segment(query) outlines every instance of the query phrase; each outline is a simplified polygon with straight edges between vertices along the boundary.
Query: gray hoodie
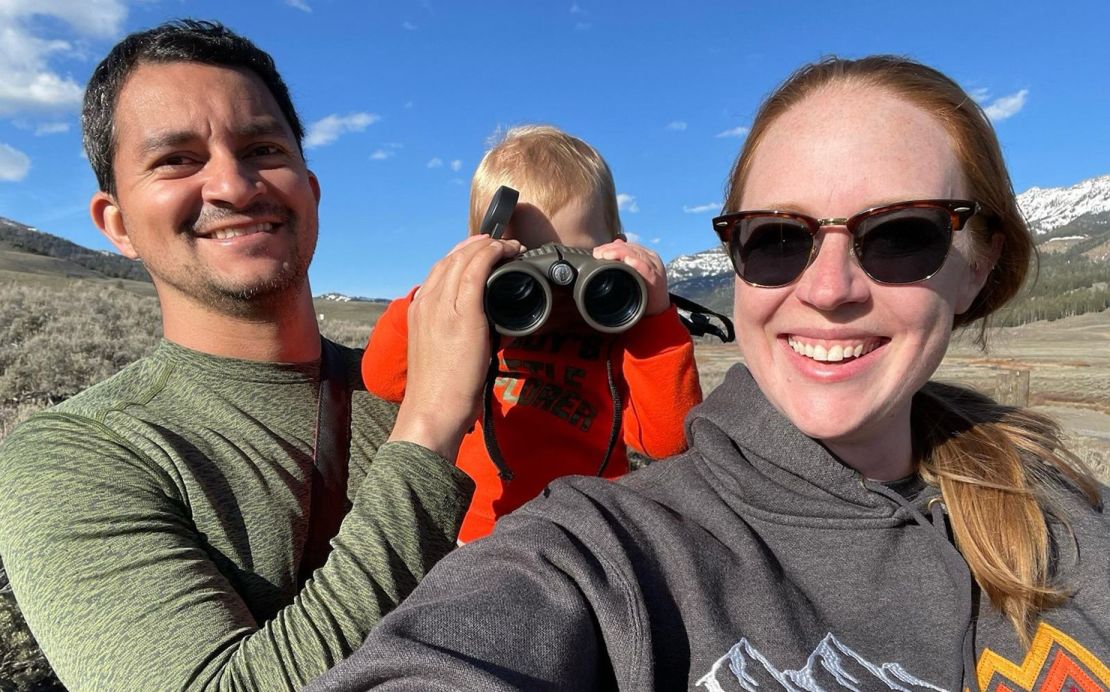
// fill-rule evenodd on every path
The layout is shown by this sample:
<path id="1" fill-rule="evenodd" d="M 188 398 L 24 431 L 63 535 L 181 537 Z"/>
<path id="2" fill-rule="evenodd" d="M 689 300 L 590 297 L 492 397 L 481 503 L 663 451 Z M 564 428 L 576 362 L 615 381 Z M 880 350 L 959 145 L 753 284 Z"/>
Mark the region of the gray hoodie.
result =
<path id="1" fill-rule="evenodd" d="M 457 550 L 436 566 L 407 601 L 386 618 L 354 655 L 308 690 L 410 689 L 415 690 L 803 690 L 1110 689 L 1110 524 L 1106 516 L 1063 491 L 1059 500 L 1069 515 L 1072 533 L 1054 525 L 1057 575 L 1075 594 L 1065 605 L 1042 614 L 1031 649 L 1024 649 L 1009 623 L 980 594 L 954 545 L 936 491 L 918 482 L 894 487 L 867 481 L 789 423 L 766 400 L 746 370 L 738 365 L 686 422 L 691 451 L 614 482 L 582 477 L 557 480 L 542 496 L 502 520 L 492 536 Z"/>

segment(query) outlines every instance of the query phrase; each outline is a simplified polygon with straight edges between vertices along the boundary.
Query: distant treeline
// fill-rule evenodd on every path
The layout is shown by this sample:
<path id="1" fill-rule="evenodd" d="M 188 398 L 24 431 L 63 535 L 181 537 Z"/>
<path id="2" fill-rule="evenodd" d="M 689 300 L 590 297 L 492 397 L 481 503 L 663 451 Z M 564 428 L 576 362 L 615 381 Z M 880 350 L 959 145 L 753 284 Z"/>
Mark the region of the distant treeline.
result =
<path id="1" fill-rule="evenodd" d="M 1038 272 L 1024 291 L 1012 303 L 1000 312 L 994 322 L 998 326 L 1014 326 L 1034 321 L 1059 319 L 1070 316 L 1110 309 L 1110 261 L 1104 256 L 1105 250 L 1092 260 L 1088 255 L 1110 244 L 1110 213 L 1082 217 L 1050 233 L 1048 238 L 1062 238 L 1076 236 L 1088 236 L 1083 240 L 1078 240 L 1063 252 L 1041 252 Z"/>
<path id="2" fill-rule="evenodd" d="M 993 323 L 998 326 L 1013 326 L 1040 320 L 1052 320 L 1092 312 L 1098 312 L 1110 308 L 1110 265 L 1106 262 L 1093 262 L 1080 254 L 1071 251 L 1067 253 L 1042 255 L 1039 274 L 1036 279 L 1015 301 L 1000 312 Z"/>
<path id="3" fill-rule="evenodd" d="M 91 250 L 59 237 L 33 229 L 0 217 L 0 240 L 30 253 L 66 260 L 107 277 L 150 282 L 149 276 L 141 263 L 113 253 L 105 253 Z"/>

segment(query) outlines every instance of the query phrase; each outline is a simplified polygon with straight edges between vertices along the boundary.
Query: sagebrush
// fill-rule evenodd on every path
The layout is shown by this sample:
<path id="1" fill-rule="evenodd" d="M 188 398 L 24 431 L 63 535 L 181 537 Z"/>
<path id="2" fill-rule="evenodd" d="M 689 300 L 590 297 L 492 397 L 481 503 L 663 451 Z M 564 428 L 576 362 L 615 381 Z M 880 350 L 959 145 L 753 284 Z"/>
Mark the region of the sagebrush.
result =
<path id="1" fill-rule="evenodd" d="M 38 409 L 64 400 L 92 384 L 108 377 L 126 365 L 151 352 L 161 339 L 160 311 L 156 297 L 141 296 L 103 281 L 76 281 L 63 288 L 50 288 L 9 282 L 0 284 L 0 440 L 16 425 Z M 331 319 L 320 322 L 323 334 L 339 343 L 355 346 L 365 345 L 371 326 Z"/>

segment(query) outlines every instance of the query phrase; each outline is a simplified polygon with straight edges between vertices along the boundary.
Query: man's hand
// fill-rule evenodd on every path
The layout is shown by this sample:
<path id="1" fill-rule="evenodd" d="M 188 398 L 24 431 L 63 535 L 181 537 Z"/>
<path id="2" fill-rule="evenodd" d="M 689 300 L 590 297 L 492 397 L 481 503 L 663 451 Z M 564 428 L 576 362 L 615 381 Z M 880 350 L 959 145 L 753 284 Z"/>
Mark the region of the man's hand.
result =
<path id="1" fill-rule="evenodd" d="M 425 447 L 450 460 L 455 458 L 463 436 L 480 414 L 483 387 L 490 358 L 489 331 L 484 309 L 485 281 L 498 261 L 517 255 L 523 247 L 515 240 L 494 240 L 480 234 L 463 241 L 435 265 L 413 299 L 408 312 L 408 375 L 406 391 L 389 441 L 410 441 Z"/>
<path id="2" fill-rule="evenodd" d="M 636 270 L 644 280 L 647 286 L 647 303 L 645 314 L 650 316 L 659 314 L 668 309 L 670 305 L 670 299 L 667 287 L 665 268 L 658 254 L 640 245 L 619 239 L 594 248 L 593 256 L 598 259 L 621 261 Z"/>

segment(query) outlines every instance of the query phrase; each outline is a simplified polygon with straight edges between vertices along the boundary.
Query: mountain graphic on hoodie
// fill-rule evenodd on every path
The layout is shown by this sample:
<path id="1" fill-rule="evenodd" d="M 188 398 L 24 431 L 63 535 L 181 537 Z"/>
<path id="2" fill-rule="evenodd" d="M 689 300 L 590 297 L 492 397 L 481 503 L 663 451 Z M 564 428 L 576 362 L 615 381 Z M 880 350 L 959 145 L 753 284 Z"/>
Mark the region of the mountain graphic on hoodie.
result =
<path id="1" fill-rule="evenodd" d="M 817 646 L 807 660 L 805 666 L 797 670 L 779 670 L 745 638 L 733 645 L 727 653 L 715 662 L 709 672 L 694 684 L 710 692 L 724 692 L 738 689 L 753 692 L 780 689 L 792 692 L 819 692 L 837 690 L 855 690 L 861 692 L 873 690 L 894 690 L 908 692 L 930 691 L 944 692 L 944 689 L 915 677 L 897 663 L 873 664 L 841 642 L 830 632 Z"/>

